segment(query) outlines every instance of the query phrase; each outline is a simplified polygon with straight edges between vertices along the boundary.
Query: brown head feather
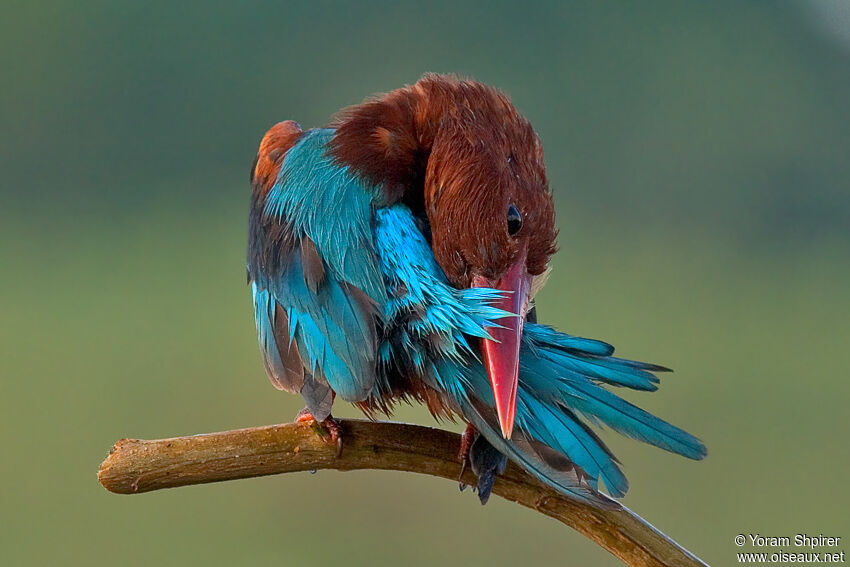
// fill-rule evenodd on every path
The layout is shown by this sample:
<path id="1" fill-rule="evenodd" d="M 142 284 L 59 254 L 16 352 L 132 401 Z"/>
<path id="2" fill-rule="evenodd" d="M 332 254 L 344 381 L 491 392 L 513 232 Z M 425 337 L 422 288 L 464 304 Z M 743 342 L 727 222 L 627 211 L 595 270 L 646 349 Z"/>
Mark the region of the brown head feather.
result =
<path id="1" fill-rule="evenodd" d="M 554 209 L 545 173 L 542 144 L 528 121 L 519 114 L 506 95 L 494 88 L 480 83 L 447 76 L 429 74 L 413 85 L 393 91 L 342 111 L 332 125 L 336 128 L 331 150 L 337 160 L 351 167 L 370 182 L 382 184 L 389 203 L 401 200 L 429 219 L 435 257 L 452 283 L 465 288 L 475 273 L 491 279 L 498 278 L 515 260 L 524 246 L 528 249 L 527 270 L 533 276 L 544 272 L 555 249 Z M 513 235 L 508 232 L 507 211 L 512 203 L 522 215 L 522 228 Z"/>

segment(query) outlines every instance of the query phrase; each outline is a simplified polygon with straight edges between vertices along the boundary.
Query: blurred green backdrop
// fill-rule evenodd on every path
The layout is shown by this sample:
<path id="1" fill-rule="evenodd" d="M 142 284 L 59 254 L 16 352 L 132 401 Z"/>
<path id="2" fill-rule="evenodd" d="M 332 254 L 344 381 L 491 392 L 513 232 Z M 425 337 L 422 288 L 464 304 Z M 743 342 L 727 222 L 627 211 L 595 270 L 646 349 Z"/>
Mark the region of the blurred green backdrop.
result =
<path id="1" fill-rule="evenodd" d="M 553 279 L 540 298 L 541 318 L 565 330 L 613 341 L 624 355 L 675 367 L 657 394 L 629 397 L 705 439 L 710 458 L 697 464 L 607 434 L 633 484 L 625 503 L 713 565 L 734 564 L 734 534 L 792 535 L 800 530 L 850 538 L 848 429 L 850 310 L 850 7 L 841 0 L 805 2 L 535 3 L 480 2 L 374 3 L 228 3 L 4 2 L 0 10 L 0 314 L 0 434 L 3 444 L 0 564 L 236 565 L 617 565 L 616 560 L 574 531 L 496 498 L 486 508 L 445 481 L 414 475 L 374 472 L 290 475 L 125 497 L 108 494 L 95 481 L 97 466 L 118 437 L 161 437 L 291 420 L 300 406 L 298 398 L 274 391 L 264 376 L 256 344 L 244 267 L 249 165 L 265 128 L 282 119 L 296 119 L 305 127 L 321 125 L 339 108 L 415 80 L 424 71 L 458 72 L 503 87 L 535 125 L 545 144 L 561 234 Z M 400 419 L 432 423 L 421 407 L 400 411 Z"/>

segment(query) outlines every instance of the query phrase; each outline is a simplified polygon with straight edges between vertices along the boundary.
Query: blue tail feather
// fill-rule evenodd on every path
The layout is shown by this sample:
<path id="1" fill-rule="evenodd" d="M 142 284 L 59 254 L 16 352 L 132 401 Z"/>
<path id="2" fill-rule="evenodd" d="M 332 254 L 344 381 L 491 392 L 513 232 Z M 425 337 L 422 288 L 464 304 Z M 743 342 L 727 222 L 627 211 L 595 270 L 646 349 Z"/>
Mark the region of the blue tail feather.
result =
<path id="1" fill-rule="evenodd" d="M 598 382 L 629 387 L 642 390 L 654 390 L 659 379 L 646 368 L 657 368 L 653 365 L 609 357 L 587 356 L 580 352 L 571 353 L 547 346 L 552 342 L 543 342 L 540 337 L 550 338 L 555 331 L 548 329 L 543 333 L 539 332 L 539 325 L 527 324 L 524 340 L 534 342 L 534 348 L 522 351 L 521 379 L 534 397 L 540 398 L 542 393 L 546 399 L 575 410 L 592 422 L 602 423 L 623 434 L 693 459 L 702 459 L 706 454 L 705 446 L 696 438 L 684 431 L 627 402 L 600 386 Z"/>
<path id="2" fill-rule="evenodd" d="M 595 425 L 604 424 L 628 436 L 693 459 L 702 459 L 706 454 L 705 446 L 695 437 L 629 403 L 599 385 L 610 384 L 644 390 L 654 389 L 659 379 L 649 370 L 666 368 L 597 354 L 602 343 L 561 334 L 547 327 L 527 322 L 523 338 L 514 436 L 508 441 L 501 436 L 495 411 L 491 387 L 480 362 L 463 369 L 454 365 L 442 365 L 439 379 L 444 388 L 449 382 L 456 387 L 445 389 L 454 395 L 463 414 L 494 447 L 521 465 L 543 482 L 576 498 L 601 506 L 612 506 L 599 492 L 598 480 L 602 480 L 608 493 L 615 497 L 624 496 L 630 486 L 611 451 L 581 418 Z"/>
<path id="3" fill-rule="evenodd" d="M 578 420 L 575 414 L 564 408 L 545 404 L 528 395 L 526 390 L 518 401 L 517 414 L 533 416 L 537 419 L 524 419 L 524 428 L 536 439 L 566 455 L 589 476 L 588 482 L 594 489 L 598 489 L 596 478 L 603 481 L 609 493 L 614 497 L 624 496 L 628 489 L 628 483 L 611 452 L 597 436 Z"/>
<path id="4" fill-rule="evenodd" d="M 589 382 L 575 382 L 566 386 L 571 398 L 567 403 L 589 418 L 594 418 L 622 434 L 692 459 L 701 459 L 706 456 L 707 450 L 703 443 L 685 431 L 668 423 L 637 407 L 596 385 Z"/>
<path id="5" fill-rule="evenodd" d="M 604 342 L 562 334 L 547 326 L 536 324 L 528 324 L 525 331 L 523 345 L 538 358 L 545 359 L 565 370 L 612 385 L 629 387 L 633 389 L 651 391 L 656 390 L 659 379 L 651 372 L 668 371 L 665 367 L 613 357 L 614 347 Z M 604 345 L 604 349 L 599 346 Z"/>

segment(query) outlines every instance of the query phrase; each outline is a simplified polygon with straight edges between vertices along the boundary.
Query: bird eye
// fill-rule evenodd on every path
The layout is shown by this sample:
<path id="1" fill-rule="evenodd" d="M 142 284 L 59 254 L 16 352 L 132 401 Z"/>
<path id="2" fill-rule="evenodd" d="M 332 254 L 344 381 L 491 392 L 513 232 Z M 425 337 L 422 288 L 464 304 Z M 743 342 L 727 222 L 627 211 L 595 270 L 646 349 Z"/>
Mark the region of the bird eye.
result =
<path id="1" fill-rule="evenodd" d="M 514 235 L 519 232 L 522 226 L 522 217 L 519 210 L 514 204 L 510 204 L 509 206 L 507 215 L 508 231 L 510 235 Z"/>

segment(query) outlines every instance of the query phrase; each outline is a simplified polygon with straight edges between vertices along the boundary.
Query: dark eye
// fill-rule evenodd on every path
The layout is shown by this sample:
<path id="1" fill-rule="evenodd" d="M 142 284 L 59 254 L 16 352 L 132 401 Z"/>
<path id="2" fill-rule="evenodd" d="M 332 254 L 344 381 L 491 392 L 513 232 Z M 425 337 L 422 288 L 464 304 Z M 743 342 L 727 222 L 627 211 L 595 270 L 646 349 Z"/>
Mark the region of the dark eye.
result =
<path id="1" fill-rule="evenodd" d="M 522 226 L 522 218 L 519 210 L 514 204 L 510 204 L 508 210 L 507 217 L 508 231 L 510 235 L 514 235 L 518 233 Z"/>

